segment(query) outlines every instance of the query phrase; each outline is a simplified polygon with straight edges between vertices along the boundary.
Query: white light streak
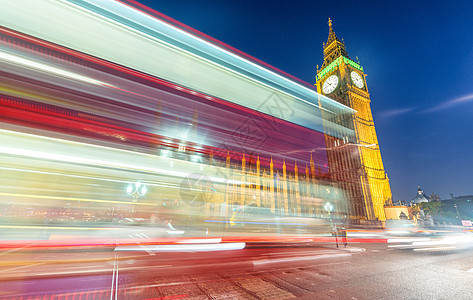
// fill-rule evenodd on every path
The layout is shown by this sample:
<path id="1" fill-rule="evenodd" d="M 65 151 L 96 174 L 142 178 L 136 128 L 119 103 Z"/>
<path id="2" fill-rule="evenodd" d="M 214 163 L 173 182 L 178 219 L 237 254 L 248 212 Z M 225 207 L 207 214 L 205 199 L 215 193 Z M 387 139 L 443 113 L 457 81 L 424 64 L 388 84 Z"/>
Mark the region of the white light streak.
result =
<path id="1" fill-rule="evenodd" d="M 65 176 L 75 178 L 79 178 L 90 179 L 99 181 L 112 182 L 123 183 L 125 184 L 129 182 L 126 180 L 120 180 L 107 178 L 103 178 L 90 176 L 86 176 L 64 173 L 52 172 L 33 170 L 16 168 L 0 167 L 0 170 L 5 170 L 23 172 L 39 174 L 51 175 L 60 176 Z M 156 183 L 150 183 L 148 182 L 145 184 L 158 187 L 163 187 L 177 189 L 181 187 L 179 186 L 175 186 L 171 183 L 160 184 Z"/>
<path id="2" fill-rule="evenodd" d="M 387 243 L 403 243 L 420 242 L 424 242 L 432 240 L 429 238 L 396 238 L 394 239 L 389 239 L 388 238 Z"/>
<path id="3" fill-rule="evenodd" d="M 338 257 L 348 257 L 352 255 L 348 253 L 342 253 L 340 254 L 328 254 L 311 256 L 297 257 L 284 258 L 276 259 L 262 259 L 253 261 L 253 265 L 256 267 L 261 265 L 270 264 L 289 263 L 303 261 L 309 261 L 323 259 Z"/>
<path id="4" fill-rule="evenodd" d="M 238 242 L 236 243 L 230 243 L 210 244 L 206 244 L 172 245 L 151 245 L 143 247 L 139 246 L 120 246 L 116 247 L 114 251 L 147 251 L 170 252 L 185 252 L 208 251 L 216 251 L 233 250 L 237 250 L 244 249 L 246 245 L 244 242 Z"/>
<path id="5" fill-rule="evenodd" d="M 220 238 L 211 238 L 209 239 L 188 239 L 180 241 L 177 243 L 184 244 L 216 244 L 221 243 L 222 239 Z"/>
<path id="6" fill-rule="evenodd" d="M 114 4 L 122 6 L 123 11 L 124 10 L 132 11 L 139 14 L 141 18 L 145 18 L 157 23 L 174 31 L 176 31 L 202 44 L 203 44 L 234 58 L 253 67 L 275 76 L 279 79 L 303 89 L 311 94 L 315 100 L 321 97 L 332 105 L 340 107 L 353 113 L 356 112 L 355 110 L 335 101 L 291 80 L 257 64 L 252 62 L 204 40 L 189 33 L 166 23 L 156 18 L 150 16 L 138 10 L 133 9 L 119 2 L 115 2 Z M 148 38 L 174 49 L 176 49 L 183 53 L 191 57 L 195 57 L 212 65 L 215 65 L 216 63 L 204 57 L 195 54 L 189 51 L 159 39 L 156 37 L 147 33 L 140 31 L 120 22 L 114 20 L 85 8 L 86 9 L 88 14 L 92 14 L 101 19 L 106 19 L 109 23 L 118 25 L 122 29 L 140 37 L 144 35 Z M 288 93 L 287 92 L 267 84 L 222 65 L 218 63 L 218 67 L 239 75 L 252 81 L 256 81 L 259 84 L 276 90 L 282 93 L 307 104 L 328 112 L 334 114 L 334 112 L 322 107 L 317 104 Z M 79 6 L 71 3 L 67 3 L 71 6 L 73 6 L 77 9 L 84 10 L 84 7 Z M 157 31 L 154 27 L 152 30 Z M 191 93 L 195 93 L 193 90 Z"/>
<path id="7" fill-rule="evenodd" d="M 0 146 L 0 153 L 10 155 L 20 156 L 55 161 L 88 165 L 129 170 L 145 171 L 150 173 L 178 177 L 182 178 L 188 176 L 189 172 L 182 172 L 169 169 L 156 168 L 143 165 L 137 165 L 129 163 L 117 161 L 113 161 L 102 159 L 83 157 L 76 155 L 71 155 L 55 152 L 54 148 L 48 149 L 48 152 L 36 150 L 26 149 L 18 147 L 6 146 Z M 53 141 L 70 144 L 76 146 L 84 146 L 92 148 L 143 156 L 144 157 L 155 157 L 155 156 L 119 149 L 76 142 L 63 140 L 55 138 L 39 136 L 31 134 L 15 132 L 0 129 L 0 133 L 4 133 L 18 135 L 38 139 Z M 250 184 L 252 183 L 235 180 L 228 180 L 227 178 L 213 177 L 209 176 L 210 180 L 217 183 L 246 184 Z M 87 151 L 82 152 L 87 153 Z"/>
<path id="8" fill-rule="evenodd" d="M 413 249 L 413 251 L 431 251 L 448 250 L 452 250 L 457 248 L 453 246 L 446 246 L 448 247 L 444 247 L 428 248 L 423 248 Z"/>
<path id="9" fill-rule="evenodd" d="M 415 246 L 426 246 L 443 245 L 457 244 L 456 240 L 450 239 L 442 239 L 444 240 L 435 241 L 417 242 L 413 242 L 412 245 Z"/>
<path id="10" fill-rule="evenodd" d="M 181 235 L 185 233 L 185 231 L 179 230 L 167 230 L 166 232 L 171 235 Z"/>
<path id="11" fill-rule="evenodd" d="M 346 234 L 348 235 L 346 236 L 351 237 L 379 237 L 381 236 L 380 234 L 376 234 L 372 233 L 374 234 L 362 233 L 350 233 L 352 232 Z"/>
<path id="12" fill-rule="evenodd" d="M 314 95 L 314 96 L 321 97 L 325 100 L 336 106 L 339 106 L 351 111 L 354 112 L 355 110 L 337 102 L 314 91 L 269 69 L 268 69 L 250 61 L 223 48 L 215 45 L 202 39 L 179 28 L 175 27 L 160 20 L 156 18 L 150 16 L 138 10 L 133 10 L 141 15 L 141 17 L 149 19 L 153 22 L 156 22 L 172 30 L 177 31 L 186 36 L 191 38 L 199 43 L 203 44 L 234 58 L 239 61 L 270 74 L 292 85 L 295 85 Z M 294 97 L 294 95 L 289 95 L 295 98 L 312 106 L 314 106 L 327 111 L 332 112 L 323 108 L 316 104 L 305 100 L 298 97 Z M 121 5 L 124 10 L 130 10 L 130 8 L 122 3 L 116 2 L 115 4 Z M 234 70 L 231 70 L 224 66 L 220 66 L 230 71 L 235 72 Z M 250 79 L 254 79 L 239 73 L 241 75 L 245 77 Z M 280 92 L 287 94 L 287 93 L 278 89 Z M 267 86 L 265 83 L 259 82 L 261 84 Z M 139 32 L 143 35 L 145 33 Z"/>
<path id="13" fill-rule="evenodd" d="M 9 62 L 46 72 L 56 75 L 88 83 L 105 86 L 112 86 L 105 83 L 88 77 L 71 72 L 54 67 L 21 57 L 17 56 L 4 52 L 0 51 L 0 59 Z"/>

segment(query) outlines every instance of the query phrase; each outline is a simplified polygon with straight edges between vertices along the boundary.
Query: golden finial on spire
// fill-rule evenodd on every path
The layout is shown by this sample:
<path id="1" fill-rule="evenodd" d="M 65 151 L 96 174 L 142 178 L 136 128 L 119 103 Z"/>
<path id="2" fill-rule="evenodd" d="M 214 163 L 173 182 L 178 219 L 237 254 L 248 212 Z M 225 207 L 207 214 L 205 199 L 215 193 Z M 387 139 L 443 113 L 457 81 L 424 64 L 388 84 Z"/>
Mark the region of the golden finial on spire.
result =
<path id="1" fill-rule="evenodd" d="M 329 17 L 328 22 L 328 24 L 331 29 L 332 27 L 332 21 Z"/>

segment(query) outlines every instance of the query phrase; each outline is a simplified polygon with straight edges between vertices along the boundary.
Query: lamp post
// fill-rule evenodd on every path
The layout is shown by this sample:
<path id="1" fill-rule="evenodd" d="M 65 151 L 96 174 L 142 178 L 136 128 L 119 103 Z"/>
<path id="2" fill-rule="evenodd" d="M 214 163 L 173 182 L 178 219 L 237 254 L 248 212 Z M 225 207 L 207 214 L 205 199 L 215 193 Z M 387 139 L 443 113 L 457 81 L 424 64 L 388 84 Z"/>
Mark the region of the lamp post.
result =
<path id="1" fill-rule="evenodd" d="M 336 227 L 336 224 L 335 226 L 333 225 L 331 212 L 332 212 L 334 208 L 332 204 L 329 202 L 327 202 L 324 207 L 324 208 L 328 213 L 330 221 L 330 225 L 332 232 L 335 232 L 336 241 L 336 245 L 338 249 L 338 235 Z"/>
<path id="2" fill-rule="evenodd" d="M 459 212 L 457 206 L 457 204 L 455 203 L 453 204 L 456 210 L 457 216 L 455 217 L 459 218 Z"/>
<path id="3" fill-rule="evenodd" d="M 127 194 L 131 196 L 132 197 L 132 201 L 136 203 L 137 202 L 139 197 L 143 197 L 146 194 L 147 190 L 146 186 L 140 182 L 138 180 L 137 182 L 129 184 L 127 187 Z M 132 205 L 132 212 L 134 215 L 135 210 L 134 205 Z"/>

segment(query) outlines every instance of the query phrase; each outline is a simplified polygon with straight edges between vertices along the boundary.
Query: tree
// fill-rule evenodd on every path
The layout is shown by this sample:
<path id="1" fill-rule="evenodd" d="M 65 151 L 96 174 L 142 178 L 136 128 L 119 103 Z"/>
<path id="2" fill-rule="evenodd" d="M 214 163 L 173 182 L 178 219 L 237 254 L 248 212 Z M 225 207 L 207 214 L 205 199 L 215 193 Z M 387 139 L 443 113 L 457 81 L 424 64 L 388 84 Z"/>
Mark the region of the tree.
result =
<path id="1" fill-rule="evenodd" d="M 410 219 L 417 219 L 418 215 L 419 213 L 420 215 L 420 209 L 419 205 L 414 205 L 410 207 L 408 207 L 408 211 L 409 213 Z"/>
<path id="2" fill-rule="evenodd" d="M 442 203 L 440 202 L 435 202 L 424 202 L 419 204 L 420 208 L 426 213 L 433 217 L 438 217 L 440 212 L 442 208 Z"/>

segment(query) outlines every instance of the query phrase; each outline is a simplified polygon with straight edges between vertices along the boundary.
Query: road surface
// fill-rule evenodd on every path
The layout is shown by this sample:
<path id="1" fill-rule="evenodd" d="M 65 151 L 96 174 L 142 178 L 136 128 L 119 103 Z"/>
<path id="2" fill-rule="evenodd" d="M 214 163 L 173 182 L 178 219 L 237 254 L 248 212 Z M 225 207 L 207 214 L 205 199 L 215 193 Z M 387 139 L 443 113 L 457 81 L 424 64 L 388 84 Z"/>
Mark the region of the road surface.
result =
<path id="1" fill-rule="evenodd" d="M 473 299 L 473 250 L 450 252 L 421 253 L 410 250 L 389 249 L 386 244 L 361 244 L 339 249 L 334 247 L 260 248 L 216 252 L 172 253 L 163 253 L 146 250 L 139 252 L 93 251 L 88 252 L 16 254 L 15 259 L 29 257 L 29 262 L 21 265 L 4 263 L 1 268 L 0 299 L 46 299 L 290 299 L 294 298 L 303 299 Z M 361 253 L 360 248 L 366 249 Z"/>

